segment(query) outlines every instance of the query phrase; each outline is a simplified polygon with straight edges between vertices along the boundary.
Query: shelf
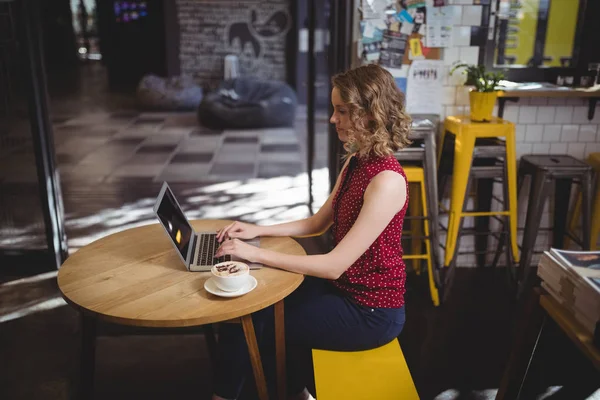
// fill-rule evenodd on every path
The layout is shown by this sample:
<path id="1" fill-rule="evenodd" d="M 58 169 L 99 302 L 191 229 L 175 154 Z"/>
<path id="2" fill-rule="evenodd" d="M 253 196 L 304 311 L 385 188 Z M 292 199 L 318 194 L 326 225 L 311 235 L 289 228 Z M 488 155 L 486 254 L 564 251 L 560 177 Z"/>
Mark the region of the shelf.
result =
<path id="1" fill-rule="evenodd" d="M 498 117 L 502 118 L 504 111 L 506 101 L 518 102 L 520 98 L 538 98 L 542 97 L 559 98 L 565 97 L 568 98 L 575 98 L 588 99 L 588 120 L 592 120 L 594 117 L 596 105 L 600 97 L 600 89 L 597 84 L 595 88 L 576 88 L 562 87 L 554 85 L 541 83 L 539 84 L 529 83 L 514 88 L 498 92 L 498 100 L 499 104 L 498 111 Z"/>

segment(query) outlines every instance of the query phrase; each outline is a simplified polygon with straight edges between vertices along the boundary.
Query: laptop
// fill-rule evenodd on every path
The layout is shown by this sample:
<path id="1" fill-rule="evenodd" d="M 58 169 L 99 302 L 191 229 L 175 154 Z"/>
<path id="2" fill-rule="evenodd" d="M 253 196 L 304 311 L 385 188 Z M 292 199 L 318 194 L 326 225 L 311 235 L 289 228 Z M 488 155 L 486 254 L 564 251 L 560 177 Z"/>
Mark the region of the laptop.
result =
<path id="1" fill-rule="evenodd" d="M 164 182 L 153 209 L 156 215 L 167 234 L 188 271 L 198 272 L 201 271 L 210 271 L 213 265 L 225 261 L 244 261 L 253 269 L 259 268 L 263 265 L 256 263 L 251 263 L 234 256 L 215 257 L 214 255 L 218 249 L 220 245 L 216 237 L 218 232 L 195 232 L 185 215 L 167 182 Z M 261 241 L 257 238 L 244 241 L 250 244 L 259 247 Z"/>

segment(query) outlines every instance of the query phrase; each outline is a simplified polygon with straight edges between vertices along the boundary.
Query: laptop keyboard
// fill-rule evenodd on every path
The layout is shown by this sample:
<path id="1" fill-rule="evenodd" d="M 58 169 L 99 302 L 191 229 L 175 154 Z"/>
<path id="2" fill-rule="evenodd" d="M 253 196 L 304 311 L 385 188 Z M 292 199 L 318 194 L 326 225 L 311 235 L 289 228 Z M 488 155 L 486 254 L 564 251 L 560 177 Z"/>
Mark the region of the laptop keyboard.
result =
<path id="1" fill-rule="evenodd" d="M 211 234 L 201 234 L 199 238 L 200 242 L 199 253 L 198 257 L 196 261 L 196 265 L 213 265 L 218 263 L 232 260 L 230 255 L 219 257 L 214 257 L 214 255 L 218 249 L 220 245 L 217 239 L 217 233 Z"/>

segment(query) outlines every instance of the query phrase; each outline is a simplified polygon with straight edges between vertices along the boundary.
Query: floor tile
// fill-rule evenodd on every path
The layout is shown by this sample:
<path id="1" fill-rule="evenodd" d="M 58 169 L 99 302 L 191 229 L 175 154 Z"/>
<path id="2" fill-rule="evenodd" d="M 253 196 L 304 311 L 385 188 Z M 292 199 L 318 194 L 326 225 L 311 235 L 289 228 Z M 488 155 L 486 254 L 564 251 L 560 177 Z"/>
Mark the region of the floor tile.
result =
<path id="1" fill-rule="evenodd" d="M 77 117 L 69 120 L 63 123 L 63 125 L 87 125 L 105 122 L 110 116 L 110 114 L 106 112 L 90 112 L 88 113 L 83 113 Z"/>
<path id="2" fill-rule="evenodd" d="M 158 132 L 140 128 L 138 127 L 131 127 L 118 131 L 112 138 L 144 138 L 152 136 L 158 134 Z"/>
<path id="3" fill-rule="evenodd" d="M 175 136 L 180 135 L 190 135 L 194 129 L 190 127 L 162 127 L 158 132 L 158 136 L 163 137 Z"/>
<path id="4" fill-rule="evenodd" d="M 124 165 L 117 168 L 111 173 L 110 177 L 148 177 L 152 178 L 160 174 L 164 167 L 164 164 L 151 164 L 147 165 Z"/>
<path id="5" fill-rule="evenodd" d="M 80 138 L 79 137 L 70 139 L 61 145 L 56 147 L 56 154 L 86 154 L 93 150 L 97 149 L 99 147 L 104 145 L 108 140 L 107 138 Z"/>
<path id="6" fill-rule="evenodd" d="M 192 153 L 215 152 L 220 145 L 222 139 L 221 136 L 206 136 L 204 137 L 191 137 L 183 139 L 180 143 L 178 150 L 178 152 L 183 153 Z"/>
<path id="7" fill-rule="evenodd" d="M 247 137 L 231 136 L 229 136 L 224 138 L 224 143 L 258 143 L 258 137 Z"/>
<path id="8" fill-rule="evenodd" d="M 56 116 L 52 116 L 51 118 L 51 122 L 54 124 L 61 124 L 69 120 L 72 117 L 64 117 Z"/>
<path id="9" fill-rule="evenodd" d="M 230 153 L 238 154 L 253 153 L 257 153 L 259 148 L 256 144 L 250 144 L 242 143 L 244 144 L 236 143 L 223 143 L 220 149 L 220 153 Z"/>
<path id="10" fill-rule="evenodd" d="M 269 178 L 283 176 L 295 176 L 304 172 L 301 163 L 260 163 L 258 169 L 258 178 Z"/>
<path id="11" fill-rule="evenodd" d="M 159 165 L 157 164 L 164 165 L 168 161 L 171 154 L 169 153 L 140 153 L 138 152 L 126 161 L 126 165 L 153 165 L 151 164 Z"/>
<path id="12" fill-rule="evenodd" d="M 180 163 L 210 163 L 213 157 L 213 153 L 177 153 L 170 161 L 171 164 Z"/>
<path id="13" fill-rule="evenodd" d="M 299 152 L 260 152 L 259 155 L 259 161 L 264 164 L 269 162 L 284 163 L 296 163 L 301 162 L 301 156 Z"/>
<path id="14" fill-rule="evenodd" d="M 264 152 L 298 152 L 300 149 L 298 144 L 263 144 L 260 149 L 261 153 Z"/>
<path id="15" fill-rule="evenodd" d="M 262 130 L 263 132 L 263 136 L 272 137 L 296 136 L 296 128 L 290 127 L 281 127 L 279 128 L 267 128 Z"/>
<path id="16" fill-rule="evenodd" d="M 261 140 L 262 145 L 281 144 L 296 144 L 298 143 L 298 139 L 295 135 L 293 136 L 281 136 L 277 137 L 271 136 L 263 136 Z"/>
<path id="17" fill-rule="evenodd" d="M 75 166 L 60 166 L 59 170 L 61 178 L 67 179 L 71 179 L 88 180 L 91 182 L 98 182 L 102 181 L 105 177 L 109 175 L 114 168 L 114 166 L 108 165 L 77 165 Z"/>
<path id="18" fill-rule="evenodd" d="M 170 164 L 164 168 L 162 172 L 154 180 L 158 182 L 164 181 L 171 182 L 197 182 L 205 180 L 210 168 L 210 164 Z"/>
<path id="19" fill-rule="evenodd" d="M 221 130 L 211 129 L 206 127 L 200 126 L 193 129 L 192 128 L 191 135 L 194 136 L 207 136 L 218 135 L 222 135 L 223 131 Z"/>
<path id="20" fill-rule="evenodd" d="M 125 120 L 132 120 L 136 118 L 140 115 L 140 113 L 135 111 L 117 111 L 119 112 L 114 112 L 110 114 L 110 118 L 112 119 Z"/>
<path id="21" fill-rule="evenodd" d="M 114 138 L 107 142 L 107 145 L 116 146 L 137 146 L 141 144 L 144 140 L 145 139 L 139 138 Z"/>
<path id="22" fill-rule="evenodd" d="M 156 116 L 142 115 L 144 116 L 141 116 L 135 120 L 134 125 L 147 124 L 161 124 L 165 122 L 165 118 Z"/>
<path id="23" fill-rule="evenodd" d="M 215 160 L 216 163 L 233 164 L 242 164 L 246 163 L 249 164 L 253 164 L 257 161 L 258 156 L 257 152 L 253 151 L 245 152 L 227 152 L 222 150 L 217 153 Z"/>
<path id="24" fill-rule="evenodd" d="M 85 126 L 80 128 L 81 130 L 80 134 L 83 136 L 105 136 L 109 137 L 114 135 L 119 131 L 113 127 L 109 126 Z"/>
<path id="25" fill-rule="evenodd" d="M 190 112 L 188 113 L 182 113 L 168 117 L 164 120 L 164 127 L 192 127 L 197 128 L 199 125 L 195 112 Z"/>
<path id="26" fill-rule="evenodd" d="M 235 164 L 215 163 L 210 171 L 210 175 L 221 175 L 241 177 L 254 177 L 255 165 L 253 164 Z"/>
<path id="27" fill-rule="evenodd" d="M 142 144 L 142 146 L 150 145 L 163 144 L 173 144 L 177 145 L 186 135 L 182 134 L 170 134 L 162 135 L 162 131 L 158 134 L 152 135 L 146 138 Z"/>
<path id="28" fill-rule="evenodd" d="M 104 146 L 97 151 L 91 153 L 82 159 L 78 165 L 79 166 L 95 166 L 99 167 L 106 166 L 111 166 L 113 167 L 121 164 L 133 156 L 134 151 L 134 147 L 121 147 L 117 148 Z"/>
<path id="29" fill-rule="evenodd" d="M 79 162 L 84 156 L 85 155 L 78 154 L 80 155 L 74 154 L 56 154 L 56 162 L 59 164 L 75 164 Z"/>
<path id="30" fill-rule="evenodd" d="M 268 129 L 239 129 L 231 130 L 233 129 L 223 130 L 223 135 L 226 137 L 262 137 Z"/>
<path id="31" fill-rule="evenodd" d="M 177 146 L 177 144 L 153 144 L 149 145 L 143 145 L 138 148 L 136 152 L 137 153 L 165 153 L 169 154 L 173 152 Z"/>

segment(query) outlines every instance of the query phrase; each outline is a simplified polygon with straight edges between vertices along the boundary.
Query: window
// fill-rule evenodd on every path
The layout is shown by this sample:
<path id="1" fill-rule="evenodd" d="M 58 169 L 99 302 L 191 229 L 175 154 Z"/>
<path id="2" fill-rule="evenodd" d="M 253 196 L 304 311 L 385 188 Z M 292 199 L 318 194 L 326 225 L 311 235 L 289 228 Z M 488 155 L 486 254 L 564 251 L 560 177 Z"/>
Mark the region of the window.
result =
<path id="1" fill-rule="evenodd" d="M 582 76 L 587 75 L 594 76 L 596 71 L 589 71 L 589 64 L 600 61 L 600 46 L 593 45 L 593 39 L 599 37 L 600 27 L 598 21 L 600 14 L 600 1 L 594 0 L 480 0 L 484 8 L 484 22 L 489 20 L 489 26 L 483 28 L 489 33 L 480 62 L 485 63 L 487 67 L 504 71 L 508 79 L 518 81 L 544 81 L 555 82 L 558 75 Z"/>
<path id="2" fill-rule="evenodd" d="M 579 19 L 579 13 L 582 9 L 580 0 L 500 0 L 497 16 L 498 20 L 498 27 L 496 31 L 496 44 L 494 65 L 498 67 L 570 67 L 575 65 L 577 53 L 575 51 L 577 39 L 577 23 Z"/>

